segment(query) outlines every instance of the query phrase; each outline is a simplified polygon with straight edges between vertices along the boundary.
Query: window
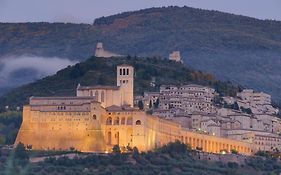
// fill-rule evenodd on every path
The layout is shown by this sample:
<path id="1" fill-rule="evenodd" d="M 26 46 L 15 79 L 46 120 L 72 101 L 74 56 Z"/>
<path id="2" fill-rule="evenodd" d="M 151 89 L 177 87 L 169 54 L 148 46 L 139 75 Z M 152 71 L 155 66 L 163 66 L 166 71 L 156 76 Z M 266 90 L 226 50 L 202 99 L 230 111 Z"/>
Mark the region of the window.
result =
<path id="1" fill-rule="evenodd" d="M 132 125 L 133 121 L 132 122 L 132 117 L 128 117 L 127 120 L 127 125 Z"/>
<path id="2" fill-rule="evenodd" d="M 116 119 L 115 117 L 114 124 L 115 125 L 119 125 L 119 117 L 117 117 Z"/>
<path id="3" fill-rule="evenodd" d="M 95 121 L 97 118 L 97 117 L 94 113 L 93 118 Z"/>
<path id="4" fill-rule="evenodd" d="M 111 144 L 111 132 L 108 132 L 108 135 L 107 142 L 110 146 Z"/>
<path id="5" fill-rule="evenodd" d="M 112 125 L 112 118 L 110 117 L 108 117 L 106 121 L 106 125 Z"/>
<path id="6" fill-rule="evenodd" d="M 121 120 L 121 125 L 125 125 L 125 118 L 124 116 Z"/>
<path id="7" fill-rule="evenodd" d="M 139 120 L 137 120 L 136 123 L 136 125 L 141 125 L 141 121 Z"/>
<path id="8" fill-rule="evenodd" d="M 129 69 L 127 69 L 127 75 L 129 75 Z"/>
<path id="9" fill-rule="evenodd" d="M 125 75 L 125 69 L 123 69 L 123 75 Z"/>
<path id="10" fill-rule="evenodd" d="M 120 73 L 118 74 L 122 75 L 122 69 L 120 69 Z"/>
<path id="11" fill-rule="evenodd" d="M 99 101 L 99 94 L 97 90 L 95 93 L 95 100 Z"/>

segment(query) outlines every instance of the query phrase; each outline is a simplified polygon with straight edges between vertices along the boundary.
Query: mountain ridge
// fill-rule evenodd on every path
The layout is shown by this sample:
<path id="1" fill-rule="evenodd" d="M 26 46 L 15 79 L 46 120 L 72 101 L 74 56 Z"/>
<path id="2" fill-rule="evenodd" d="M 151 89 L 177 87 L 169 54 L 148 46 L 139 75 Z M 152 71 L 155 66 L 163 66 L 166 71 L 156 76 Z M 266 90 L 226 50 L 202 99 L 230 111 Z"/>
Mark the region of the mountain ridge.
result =
<path id="1" fill-rule="evenodd" d="M 263 91 L 272 95 L 275 100 L 281 100 L 281 86 L 281 71 L 278 66 L 281 62 L 281 21 L 262 20 L 238 15 L 234 15 L 222 12 L 205 10 L 186 7 L 166 7 L 164 8 L 154 8 L 131 12 L 127 12 L 96 19 L 94 25 L 84 24 L 43 23 L 0 25 L 0 35 L 8 33 L 8 37 L 0 38 L 0 56 L 12 53 L 20 55 L 27 52 L 32 55 L 49 56 L 56 56 L 66 58 L 84 60 L 94 54 L 94 47 L 97 42 L 103 42 L 106 49 L 123 55 L 128 55 L 166 57 L 171 52 L 175 50 L 180 50 L 186 64 L 193 67 L 198 70 L 211 73 L 222 80 L 228 80 L 259 91 Z"/>

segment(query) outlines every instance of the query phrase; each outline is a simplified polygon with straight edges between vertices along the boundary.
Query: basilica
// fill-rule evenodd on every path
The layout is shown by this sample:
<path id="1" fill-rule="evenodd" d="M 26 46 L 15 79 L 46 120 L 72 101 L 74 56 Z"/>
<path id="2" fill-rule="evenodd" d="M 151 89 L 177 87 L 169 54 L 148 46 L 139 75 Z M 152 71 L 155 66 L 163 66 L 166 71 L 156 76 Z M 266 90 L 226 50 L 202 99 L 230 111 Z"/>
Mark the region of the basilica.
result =
<path id="1" fill-rule="evenodd" d="M 141 151 L 146 151 L 151 150 L 177 140 L 189 145 L 194 149 L 215 153 L 228 152 L 235 150 L 242 154 L 249 155 L 254 154 L 256 150 L 252 143 L 224 138 L 207 134 L 194 132 L 180 124 L 173 121 L 164 119 L 157 116 L 151 115 L 142 110 L 134 107 L 134 68 L 130 65 L 118 65 L 116 72 L 116 86 L 85 86 L 77 85 L 77 96 L 69 97 L 30 97 L 29 104 L 24 106 L 23 111 L 23 121 L 16 139 L 15 146 L 20 142 L 34 150 L 67 150 L 74 149 L 83 152 L 91 152 L 102 153 L 111 152 L 114 145 L 119 145 L 121 148 L 126 147 L 136 147 Z"/>

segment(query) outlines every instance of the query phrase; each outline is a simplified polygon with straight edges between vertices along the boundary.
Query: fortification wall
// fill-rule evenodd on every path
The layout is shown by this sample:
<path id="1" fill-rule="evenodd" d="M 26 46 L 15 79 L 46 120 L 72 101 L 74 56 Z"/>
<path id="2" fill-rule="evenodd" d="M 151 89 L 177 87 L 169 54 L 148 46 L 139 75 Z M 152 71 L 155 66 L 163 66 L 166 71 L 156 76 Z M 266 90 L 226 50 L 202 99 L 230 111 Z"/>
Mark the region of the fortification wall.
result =
<path id="1" fill-rule="evenodd" d="M 141 151 L 148 151 L 174 141 L 179 140 L 184 143 L 189 144 L 194 149 L 200 149 L 206 152 L 219 153 L 223 151 L 230 151 L 234 149 L 243 154 L 249 155 L 255 152 L 253 145 L 249 143 L 192 132 L 184 129 L 180 124 L 149 115 L 142 111 L 126 111 L 107 112 L 98 103 L 92 105 L 90 112 L 60 112 L 32 111 L 28 105 L 24 107 L 23 116 L 23 122 L 17 137 L 15 144 L 21 142 L 27 145 L 32 145 L 32 149 L 41 150 L 68 150 L 72 147 L 83 152 L 99 152 L 112 151 L 112 147 L 117 144 L 123 147 L 129 146 L 132 147 L 136 146 Z"/>
<path id="2" fill-rule="evenodd" d="M 74 148 L 77 150 L 85 152 L 105 152 L 105 147 L 104 136 L 102 131 L 100 122 L 101 114 L 97 109 L 93 117 L 92 112 L 49 112 L 31 111 L 29 106 L 24 107 L 23 121 L 15 142 L 15 145 L 20 142 L 26 145 L 32 145 L 32 149 L 39 150 L 69 150 L 70 148 Z"/>

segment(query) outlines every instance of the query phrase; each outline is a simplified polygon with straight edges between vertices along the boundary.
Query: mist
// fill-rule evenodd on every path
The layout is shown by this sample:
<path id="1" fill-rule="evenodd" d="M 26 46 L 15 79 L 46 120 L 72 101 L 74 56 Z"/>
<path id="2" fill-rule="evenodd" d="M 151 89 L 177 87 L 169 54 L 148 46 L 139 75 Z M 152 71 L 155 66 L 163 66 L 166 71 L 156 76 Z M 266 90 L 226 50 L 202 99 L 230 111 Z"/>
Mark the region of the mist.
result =
<path id="1" fill-rule="evenodd" d="M 35 81 L 49 75 L 55 74 L 58 70 L 62 69 L 70 65 L 77 63 L 77 61 L 73 61 L 65 58 L 51 57 L 39 57 L 25 56 L 21 56 L 19 57 L 12 57 L 0 58 L 0 92 L 2 88 L 3 89 L 7 89 L 7 87 L 15 87 L 28 83 Z"/>

